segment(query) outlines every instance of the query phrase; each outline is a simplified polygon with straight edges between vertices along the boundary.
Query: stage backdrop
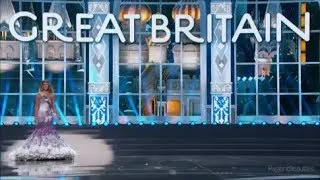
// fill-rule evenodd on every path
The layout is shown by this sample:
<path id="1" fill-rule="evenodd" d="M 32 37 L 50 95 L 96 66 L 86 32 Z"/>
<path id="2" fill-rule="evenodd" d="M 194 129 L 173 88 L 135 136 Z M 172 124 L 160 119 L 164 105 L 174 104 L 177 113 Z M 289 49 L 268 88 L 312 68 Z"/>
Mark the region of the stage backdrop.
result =
<path id="1" fill-rule="evenodd" d="M 319 124 L 320 102 L 320 25 L 318 21 L 320 17 L 319 2 L 314 0 L 300 1 L 231 1 L 214 0 L 210 1 L 200 0 L 164 0 L 160 1 L 142 0 L 127 1 L 123 0 L 108 1 L 92 0 L 56 0 L 52 1 L 36 0 L 0 0 L 0 114 L 1 124 L 33 124 L 34 99 L 41 81 L 48 79 L 54 87 L 57 109 L 62 119 L 55 123 L 68 125 L 73 124 L 81 125 L 86 124 L 100 125 L 117 124 L 312 124 Z M 76 13 L 91 13 L 95 17 L 86 23 L 92 26 L 91 31 L 83 31 L 83 36 L 96 36 L 107 14 L 111 13 L 115 15 L 126 38 L 129 39 L 129 24 L 124 18 L 124 14 L 140 14 L 142 18 L 135 25 L 135 43 L 121 43 L 117 36 L 105 35 L 100 43 L 64 43 L 51 33 L 47 43 L 41 42 L 42 32 L 41 14 L 45 12 L 59 13 L 63 17 L 64 23 L 61 32 L 66 35 L 75 37 Z M 236 43 L 232 43 L 231 39 L 243 15 L 249 12 L 262 36 L 265 32 L 265 13 L 271 13 L 271 25 L 274 29 L 276 13 L 281 13 L 298 27 L 303 29 L 306 11 L 311 14 L 311 37 L 309 42 L 303 41 L 287 27 L 283 26 L 282 43 L 275 42 L 275 30 L 271 32 L 271 42 L 257 42 L 252 34 L 241 35 Z M 165 14 L 169 20 L 168 28 L 175 34 L 175 23 L 177 14 L 189 14 L 195 21 L 195 26 L 191 32 L 194 36 L 207 37 L 207 15 L 212 14 L 212 43 L 196 44 L 182 34 L 180 43 L 175 43 L 174 35 L 168 43 L 155 43 L 151 41 L 151 18 L 152 14 Z M 28 11 L 39 17 L 37 21 L 23 19 L 16 24 L 17 31 L 25 36 L 29 36 L 33 25 L 40 29 L 38 39 L 28 43 L 19 42 L 13 38 L 8 29 L 9 19 L 15 12 Z M 227 42 L 222 42 L 222 20 L 215 19 L 217 15 L 233 15 L 232 19 L 227 21 Z"/>

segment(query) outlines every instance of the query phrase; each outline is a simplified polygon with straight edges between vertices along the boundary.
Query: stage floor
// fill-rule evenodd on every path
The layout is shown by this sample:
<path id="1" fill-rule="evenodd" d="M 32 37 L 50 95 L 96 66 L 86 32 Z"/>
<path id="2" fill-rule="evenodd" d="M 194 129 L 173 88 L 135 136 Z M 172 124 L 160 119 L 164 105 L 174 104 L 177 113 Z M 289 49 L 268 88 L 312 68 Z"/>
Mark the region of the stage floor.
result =
<path id="1" fill-rule="evenodd" d="M 244 133 L 245 128 L 219 127 L 212 128 L 196 127 L 133 127 L 114 127 L 98 128 L 86 127 L 78 128 L 74 127 L 58 128 L 61 136 L 78 154 L 74 161 L 63 161 L 39 162 L 35 163 L 27 162 L 14 163 L 8 160 L 7 155 L 10 150 L 20 145 L 30 133 L 33 127 L 1 127 L 1 179 L 13 179 L 19 176 L 34 179 L 54 178 L 61 179 L 106 179 L 110 180 L 143 179 L 182 179 L 186 180 L 221 179 L 259 179 L 263 180 L 270 179 L 320 179 L 320 146 L 319 129 L 301 129 L 299 133 L 305 133 L 298 139 L 296 134 L 287 135 L 293 129 L 275 129 L 271 130 L 263 129 L 255 137 L 251 137 L 250 132 Z M 282 137 L 275 138 L 274 133 L 284 133 Z M 271 133 L 263 136 L 263 131 Z M 225 135 L 221 135 L 219 131 L 224 131 Z"/>

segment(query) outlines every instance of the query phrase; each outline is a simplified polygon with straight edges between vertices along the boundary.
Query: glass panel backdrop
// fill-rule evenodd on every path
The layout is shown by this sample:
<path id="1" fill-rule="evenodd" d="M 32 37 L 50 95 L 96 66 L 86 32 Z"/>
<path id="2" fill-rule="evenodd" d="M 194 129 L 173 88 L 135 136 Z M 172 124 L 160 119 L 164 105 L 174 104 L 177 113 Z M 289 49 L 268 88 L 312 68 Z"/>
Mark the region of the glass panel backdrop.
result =
<path id="1" fill-rule="evenodd" d="M 137 21 L 135 30 L 136 34 L 134 43 L 119 43 L 119 59 L 115 59 L 118 63 L 118 74 L 114 73 L 114 78 L 119 84 L 119 88 L 113 90 L 114 102 L 119 102 L 119 113 L 113 114 L 115 122 L 118 118 L 120 123 L 166 123 L 177 123 L 181 121 L 181 123 L 200 123 L 206 120 L 201 120 L 200 83 L 200 63 L 206 63 L 205 59 L 200 61 L 200 45 L 192 42 L 182 35 L 182 43 L 175 43 L 174 36 L 174 29 L 175 15 L 180 14 L 192 6 L 190 14 L 195 18 L 195 27 L 191 32 L 196 36 L 200 36 L 200 6 L 198 1 L 145 1 L 138 0 L 136 1 L 120 1 L 119 6 L 119 17 L 122 29 L 127 40 L 129 36 L 128 22 L 122 18 L 123 14 L 130 13 L 134 11 L 142 15 L 141 22 Z M 172 31 L 172 37 L 168 42 L 162 43 L 154 43 L 151 39 L 151 21 L 150 19 L 152 14 L 163 14 L 167 16 L 169 20 L 168 28 Z M 159 37 L 163 36 L 160 31 L 156 34 Z"/>
<path id="2" fill-rule="evenodd" d="M 72 43 L 65 43 L 59 40 L 51 34 L 49 36 L 49 41 L 45 43 L 42 40 L 42 13 L 47 12 L 52 12 L 60 14 L 64 21 L 64 26 L 61 31 L 61 33 L 70 37 L 75 35 L 76 13 L 84 13 L 84 1 L 76 0 L 54 1 L 53 2 L 38 0 L 39 1 L 29 0 L 5 0 L 10 2 L 8 4 L 9 12 L 28 11 L 35 14 L 38 18 L 36 22 L 26 18 L 20 20 L 17 28 L 21 35 L 26 36 L 30 36 L 32 27 L 38 27 L 39 31 L 38 38 L 32 42 L 24 43 L 16 41 L 10 34 L 6 23 L 1 24 L 0 30 L 1 32 L 1 48 L 4 47 L 6 53 L 0 55 L 1 70 L 0 75 L 0 84 L 1 122 L 5 124 L 11 124 L 15 123 L 26 124 L 34 123 L 34 112 L 35 96 L 38 92 L 39 85 L 43 79 L 49 80 L 52 85 L 54 90 L 57 110 L 61 117 L 61 121 L 55 123 L 72 124 L 80 124 L 84 123 L 85 106 L 85 85 L 86 81 L 84 56 L 85 48 L 84 44 Z"/>
<path id="3" fill-rule="evenodd" d="M 320 58 L 319 54 L 320 30 L 319 23 L 316 23 L 320 13 L 318 2 L 312 1 L 298 1 L 294 2 L 278 1 L 268 1 L 254 0 L 252 1 L 237 1 L 234 23 L 239 23 L 242 16 L 245 12 L 251 14 L 263 38 L 264 37 L 265 27 L 264 23 L 265 13 L 271 13 L 271 24 L 275 23 L 276 13 L 281 13 L 291 21 L 296 26 L 304 30 L 304 16 L 306 12 L 310 12 L 311 16 L 311 34 L 309 42 L 305 42 L 289 29 L 285 26 L 282 27 L 283 34 L 281 43 L 275 42 L 276 32 L 272 25 L 271 38 L 271 42 L 265 42 L 257 43 L 253 35 L 242 35 L 237 43 L 235 43 L 234 50 L 236 62 L 236 66 L 234 70 L 236 89 L 235 101 L 237 109 L 237 120 L 244 123 L 260 122 L 273 123 L 277 122 L 284 123 L 290 122 L 300 124 L 303 122 L 313 124 L 319 119 L 320 95 L 320 68 Z M 253 119 L 249 116 L 258 116 Z"/>

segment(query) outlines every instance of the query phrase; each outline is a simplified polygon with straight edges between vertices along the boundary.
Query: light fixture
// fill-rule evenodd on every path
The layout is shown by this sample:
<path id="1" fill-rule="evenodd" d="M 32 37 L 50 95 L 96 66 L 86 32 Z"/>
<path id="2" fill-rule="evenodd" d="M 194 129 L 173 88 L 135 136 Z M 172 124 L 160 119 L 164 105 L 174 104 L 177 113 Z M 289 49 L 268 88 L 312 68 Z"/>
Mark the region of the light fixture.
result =
<path id="1" fill-rule="evenodd" d="M 127 21 L 124 17 L 124 15 L 129 14 L 140 14 L 141 25 L 142 24 L 144 24 L 148 22 L 151 18 L 152 13 L 150 7 L 147 5 L 143 3 L 138 4 L 139 1 L 137 0 L 131 0 L 127 1 L 123 1 L 124 5 L 121 6 L 119 15 L 119 19 L 121 23 L 128 24 L 128 19 Z"/>
<path id="2" fill-rule="evenodd" d="M 172 11 L 172 17 L 175 21 L 177 15 L 188 15 L 192 17 L 195 21 L 195 22 L 199 22 L 201 13 L 200 12 L 200 7 L 198 2 L 194 0 L 183 0 L 179 2 L 174 6 L 174 7 Z"/>

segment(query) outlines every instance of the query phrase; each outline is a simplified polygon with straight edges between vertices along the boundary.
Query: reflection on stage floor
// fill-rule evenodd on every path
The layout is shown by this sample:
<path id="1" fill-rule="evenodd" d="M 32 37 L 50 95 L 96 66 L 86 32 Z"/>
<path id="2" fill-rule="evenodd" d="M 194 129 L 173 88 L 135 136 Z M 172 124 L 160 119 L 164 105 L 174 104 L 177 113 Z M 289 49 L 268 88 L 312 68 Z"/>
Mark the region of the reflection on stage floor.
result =
<path id="1" fill-rule="evenodd" d="M 57 178 L 78 179 L 173 179 L 182 179 L 186 180 L 193 179 L 265 179 L 320 179 L 320 157 L 311 154 L 319 152 L 319 143 L 313 144 L 320 141 L 314 139 L 312 143 L 299 144 L 295 142 L 296 146 L 300 146 L 300 149 L 291 148 L 290 140 L 282 140 L 287 143 L 287 149 L 283 147 L 278 148 L 279 152 L 284 152 L 279 154 L 267 152 L 274 147 L 270 140 L 236 139 L 210 141 L 202 139 L 184 139 L 148 138 L 140 139 L 136 138 L 110 137 L 105 137 L 105 134 L 98 129 L 65 129 L 61 131 L 61 136 L 78 154 L 73 161 L 52 161 L 30 162 L 13 162 L 7 159 L 8 152 L 14 148 L 20 145 L 30 132 L 30 129 L 19 131 L 14 135 L 4 138 L 2 132 L 1 143 L 1 175 L 3 179 L 8 179 L 20 176 L 27 177 L 34 177 L 31 179 Z M 298 150 L 310 152 L 310 156 L 306 155 L 300 156 Z M 285 152 L 296 151 L 297 155 L 289 154 L 285 156 Z M 259 152 L 250 156 L 250 150 Z M 252 149 L 253 143 L 257 149 Z M 245 149 L 244 146 L 250 147 L 251 149 Z M 266 148 L 265 152 L 261 151 Z"/>

